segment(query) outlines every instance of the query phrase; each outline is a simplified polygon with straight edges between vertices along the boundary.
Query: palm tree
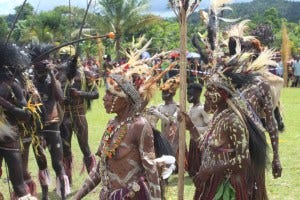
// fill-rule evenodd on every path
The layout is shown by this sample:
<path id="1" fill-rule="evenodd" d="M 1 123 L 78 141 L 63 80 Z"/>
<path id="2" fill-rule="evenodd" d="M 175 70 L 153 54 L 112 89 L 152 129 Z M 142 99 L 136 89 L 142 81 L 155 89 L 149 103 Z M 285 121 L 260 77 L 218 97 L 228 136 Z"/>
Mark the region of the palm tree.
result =
<path id="1" fill-rule="evenodd" d="M 146 16 L 143 16 L 142 13 L 146 11 L 148 7 L 148 0 L 99 0 L 99 4 L 101 8 L 100 13 L 105 24 L 110 27 L 112 31 L 114 31 L 117 36 L 116 39 L 116 55 L 118 60 L 120 57 L 121 44 L 121 40 L 125 33 L 129 32 L 137 27 L 144 25 L 146 21 L 149 22 L 149 19 L 145 19 Z"/>

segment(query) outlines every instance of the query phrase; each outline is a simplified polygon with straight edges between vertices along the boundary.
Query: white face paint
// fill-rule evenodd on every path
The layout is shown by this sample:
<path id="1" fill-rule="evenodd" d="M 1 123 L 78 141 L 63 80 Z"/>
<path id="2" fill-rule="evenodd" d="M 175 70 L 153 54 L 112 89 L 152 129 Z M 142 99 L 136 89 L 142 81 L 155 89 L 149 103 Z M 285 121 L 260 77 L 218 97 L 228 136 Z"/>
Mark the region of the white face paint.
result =
<path id="1" fill-rule="evenodd" d="M 114 94 L 112 103 L 109 113 L 112 113 L 114 110 L 115 104 L 118 98 L 118 96 L 115 96 Z"/>
<path id="2" fill-rule="evenodd" d="M 217 104 L 221 101 L 222 97 L 218 91 L 213 87 L 212 86 L 208 86 L 206 91 L 204 95 L 205 97 L 204 110 L 209 113 L 214 113 L 217 108 L 218 105 Z"/>

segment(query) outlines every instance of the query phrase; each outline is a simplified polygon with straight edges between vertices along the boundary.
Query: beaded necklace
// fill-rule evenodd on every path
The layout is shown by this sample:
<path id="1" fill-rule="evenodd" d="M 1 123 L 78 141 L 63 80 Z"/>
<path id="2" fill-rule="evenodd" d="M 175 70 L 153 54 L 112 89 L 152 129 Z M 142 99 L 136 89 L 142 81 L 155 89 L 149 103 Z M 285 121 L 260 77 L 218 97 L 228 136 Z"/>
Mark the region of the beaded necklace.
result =
<path id="1" fill-rule="evenodd" d="M 117 149 L 120 145 L 123 139 L 127 132 L 127 126 L 128 122 L 132 121 L 133 117 L 129 117 L 124 121 L 118 124 L 120 125 L 115 126 L 111 124 L 108 125 L 104 133 L 103 140 L 103 147 L 102 152 L 106 157 L 111 158 L 115 155 Z M 118 132 L 119 131 L 118 137 L 113 140 L 113 135 Z"/>

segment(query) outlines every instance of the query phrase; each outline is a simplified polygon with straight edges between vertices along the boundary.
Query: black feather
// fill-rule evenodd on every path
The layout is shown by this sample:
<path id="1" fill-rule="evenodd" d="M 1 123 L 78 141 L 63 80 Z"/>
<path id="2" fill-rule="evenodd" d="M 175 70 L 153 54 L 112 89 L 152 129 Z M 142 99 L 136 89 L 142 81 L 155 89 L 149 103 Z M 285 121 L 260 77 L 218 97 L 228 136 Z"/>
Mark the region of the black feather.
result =
<path id="1" fill-rule="evenodd" d="M 198 52 L 201 56 L 201 60 L 206 64 L 208 64 L 208 57 L 202 50 L 202 46 L 201 48 L 200 42 L 198 38 L 198 35 L 196 34 L 194 34 L 191 40 L 193 46 L 196 48 Z"/>
<path id="2" fill-rule="evenodd" d="M 175 156 L 175 155 L 170 144 L 163 134 L 158 130 L 154 128 L 152 128 L 153 132 L 154 140 L 154 144 L 156 157 L 161 157 L 163 155 L 170 155 Z"/>
<path id="3" fill-rule="evenodd" d="M 250 118 L 246 116 L 246 120 L 245 120 L 249 134 L 249 149 L 251 160 L 252 166 L 254 166 L 257 173 L 258 172 L 264 172 L 269 160 L 268 157 L 268 146 L 264 132 L 261 131 L 253 122 Z"/>

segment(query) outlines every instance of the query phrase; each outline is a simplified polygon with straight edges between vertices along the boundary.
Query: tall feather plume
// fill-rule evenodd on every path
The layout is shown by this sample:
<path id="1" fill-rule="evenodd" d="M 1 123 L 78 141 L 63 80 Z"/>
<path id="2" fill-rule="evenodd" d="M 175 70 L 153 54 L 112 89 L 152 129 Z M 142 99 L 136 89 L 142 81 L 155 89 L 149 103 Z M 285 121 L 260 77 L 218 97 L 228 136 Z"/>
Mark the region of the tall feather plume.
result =
<path id="1" fill-rule="evenodd" d="M 220 17 L 218 16 L 223 10 L 230 9 L 229 7 L 224 7 L 224 5 L 229 3 L 232 1 L 230 0 L 212 0 L 211 3 L 209 10 L 208 18 L 208 22 L 207 29 L 208 33 L 207 37 L 208 39 L 208 43 L 210 47 L 210 51 L 209 53 L 212 64 L 212 66 L 216 66 L 217 59 L 216 59 L 218 52 L 218 35 L 219 21 Z"/>
<path id="2" fill-rule="evenodd" d="M 129 59 L 127 63 L 127 64 L 131 65 L 139 60 L 140 57 L 143 52 L 147 50 L 147 49 L 151 43 L 152 39 L 149 40 L 142 48 L 137 50 L 137 47 L 141 46 L 141 44 L 145 41 L 144 36 L 143 36 L 136 45 L 132 45 L 132 46 L 129 53 L 126 52 L 126 55 Z"/>
<path id="3" fill-rule="evenodd" d="M 231 27 L 227 32 L 228 36 L 228 37 L 232 37 L 234 36 L 239 37 L 243 37 L 246 29 L 248 28 L 247 23 L 251 21 L 247 19 L 248 20 L 244 20 L 239 23 L 232 26 Z"/>
<path id="4" fill-rule="evenodd" d="M 157 88 L 157 81 L 159 81 L 165 74 L 176 66 L 177 62 L 173 62 L 164 70 L 157 74 L 153 76 L 149 76 L 149 77 L 142 86 L 139 90 L 143 95 L 144 99 L 149 100 L 152 98 Z"/>
<path id="5" fill-rule="evenodd" d="M 217 14 L 221 13 L 219 12 L 223 10 L 222 7 L 226 4 L 228 4 L 232 2 L 232 0 L 212 0 L 211 7 L 212 10 Z"/>
<path id="6" fill-rule="evenodd" d="M 257 71 L 262 73 L 266 73 L 268 70 L 268 66 L 275 66 L 277 65 L 276 61 L 272 60 L 275 54 L 275 51 L 272 49 L 266 49 L 259 54 L 259 55 L 247 68 L 248 71 Z"/>
<path id="7" fill-rule="evenodd" d="M 134 38 L 130 48 L 129 54 L 128 51 L 126 54 L 129 60 L 128 62 L 119 67 L 112 69 L 111 73 L 123 74 L 125 80 L 134 82 L 135 77 L 139 77 L 137 82 L 141 83 L 137 88 L 139 92 L 145 101 L 149 101 L 153 96 L 156 89 L 156 85 L 157 81 L 161 79 L 164 75 L 176 65 L 176 62 L 170 64 L 170 66 L 164 70 L 154 75 L 154 71 L 160 66 L 156 65 L 150 68 L 147 64 L 157 58 L 162 57 L 168 54 L 170 52 L 162 52 L 153 56 L 148 59 L 140 59 L 140 55 L 145 51 L 146 51 L 150 44 L 152 40 L 150 40 L 140 49 L 138 49 L 142 44 L 145 39 L 146 38 L 142 37 L 137 44 Z"/>

